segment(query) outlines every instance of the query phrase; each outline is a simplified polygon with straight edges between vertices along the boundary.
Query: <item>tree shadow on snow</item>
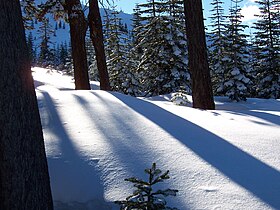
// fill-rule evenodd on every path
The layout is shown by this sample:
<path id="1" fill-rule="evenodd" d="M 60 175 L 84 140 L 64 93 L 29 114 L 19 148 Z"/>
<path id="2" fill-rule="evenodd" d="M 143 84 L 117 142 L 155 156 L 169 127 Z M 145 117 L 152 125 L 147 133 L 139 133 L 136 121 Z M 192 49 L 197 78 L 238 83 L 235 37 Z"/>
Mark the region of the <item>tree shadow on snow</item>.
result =
<path id="1" fill-rule="evenodd" d="M 240 114 L 244 115 L 253 116 L 257 118 L 261 119 L 273 124 L 278 125 L 280 126 L 280 116 L 265 112 L 261 111 L 248 110 L 244 111 L 243 110 L 241 111 L 228 111 L 229 113 L 236 114 Z M 268 124 L 261 122 L 256 121 L 255 123 L 263 124 L 264 125 L 268 125 Z"/>
<path id="2" fill-rule="evenodd" d="M 151 167 L 153 162 L 160 164 L 159 158 L 155 151 L 147 143 L 143 134 L 136 130 L 134 125 L 130 124 L 128 118 L 135 119 L 131 115 L 131 109 L 118 102 L 116 103 L 115 97 L 112 97 L 109 92 L 102 93 L 93 91 L 88 94 L 95 98 L 90 101 L 88 95 L 73 94 L 78 103 L 82 106 L 84 111 L 91 119 L 93 125 L 95 126 L 92 128 L 98 130 L 102 136 L 103 147 L 106 147 L 106 154 L 104 157 L 103 164 L 99 167 L 104 174 L 103 178 L 108 180 L 104 180 L 105 184 L 115 188 L 121 192 L 120 199 L 124 199 L 129 190 L 132 194 L 131 184 L 124 181 L 125 178 L 134 177 L 139 177 L 139 175 L 145 175 L 142 177 L 145 181 L 147 178 L 143 171 L 147 168 Z M 181 201 L 177 201 L 177 205 L 184 206 L 184 209 L 190 209 L 185 203 L 181 203 Z M 104 98 L 104 94 L 107 94 L 113 98 L 113 101 Z M 170 188 L 167 183 L 162 183 L 159 187 Z M 140 123 L 142 121 L 134 120 L 135 123 Z M 114 176 L 115 181 L 109 181 Z M 97 102 L 95 105 L 93 101 Z M 97 107 L 101 105 L 103 107 Z"/>
<path id="3" fill-rule="evenodd" d="M 184 144 L 190 149 L 203 159 L 221 172 L 233 181 L 255 195 L 269 205 L 277 209 L 280 209 L 280 172 L 245 152 L 218 136 L 188 121 L 165 110 L 151 103 L 138 99 L 131 100 L 131 97 L 116 93 L 110 93 L 128 106 L 153 122 Z"/>
<path id="4" fill-rule="evenodd" d="M 266 112 L 266 111 L 279 112 L 280 112 L 280 102 L 279 100 L 271 99 L 248 99 L 248 102 L 229 102 L 221 101 L 222 105 L 217 105 L 217 110 L 224 110 L 232 114 L 247 116 L 252 116 L 266 121 L 270 123 L 272 123 L 276 125 L 280 125 L 280 116 L 275 114 Z M 256 121 L 255 123 L 266 125 L 268 125 L 267 123 L 261 122 Z M 216 100 L 218 101 L 222 99 L 220 99 Z M 231 105 L 233 104 L 234 106 Z M 233 109 L 236 108 L 238 109 Z"/>
<path id="5" fill-rule="evenodd" d="M 53 149 L 59 151 L 55 156 L 51 154 L 47 156 L 51 183 L 52 193 L 54 204 L 56 210 L 74 210 L 81 209 L 85 210 L 90 209 L 97 209 L 104 210 L 111 209 L 109 205 L 104 201 L 103 194 L 104 189 L 100 182 L 100 177 L 95 167 L 97 163 L 88 161 L 79 154 L 67 132 L 51 97 L 46 91 L 40 91 L 43 96 L 43 103 L 45 104 L 45 108 L 47 112 L 48 121 L 48 125 L 45 126 L 53 136 L 55 141 L 51 143 L 50 147 L 58 147 Z M 48 142 L 44 143 L 48 145 Z"/>

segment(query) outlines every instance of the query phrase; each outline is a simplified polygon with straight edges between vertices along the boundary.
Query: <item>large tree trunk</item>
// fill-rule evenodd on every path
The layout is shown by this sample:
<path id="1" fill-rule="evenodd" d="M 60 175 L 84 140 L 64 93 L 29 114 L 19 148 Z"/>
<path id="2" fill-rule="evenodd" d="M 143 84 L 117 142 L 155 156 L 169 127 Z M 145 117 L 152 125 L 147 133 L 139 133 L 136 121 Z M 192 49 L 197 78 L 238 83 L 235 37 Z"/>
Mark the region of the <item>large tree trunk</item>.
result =
<path id="1" fill-rule="evenodd" d="M 78 89 L 90 90 L 88 71 L 87 57 L 85 43 L 85 39 L 87 27 L 87 23 L 81 5 L 80 0 L 66 0 L 63 5 L 68 14 L 69 21 L 70 27 L 70 34 L 71 40 L 72 54 L 74 69 L 75 88 Z"/>
<path id="2" fill-rule="evenodd" d="M 184 0 L 184 11 L 186 19 L 187 40 L 188 44 L 189 66 L 192 82 L 192 88 L 193 106 L 194 108 L 209 109 L 215 109 L 215 106 L 213 98 L 212 86 L 211 83 L 209 65 L 207 59 L 207 54 L 206 41 L 204 27 L 202 7 L 202 3 L 201 0 Z"/>
<path id="3" fill-rule="evenodd" d="M 110 89 L 109 77 L 107 68 L 106 61 L 104 46 L 104 41 L 102 29 L 102 23 L 98 4 L 98 0 L 89 0 L 89 13 L 88 18 L 90 30 L 90 36 L 92 40 L 94 47 L 96 55 L 97 65 L 98 70 L 100 79 L 100 89 L 103 90 L 110 90 L 111 88 Z"/>
<path id="4" fill-rule="evenodd" d="M 40 209 L 44 210 L 53 209 L 49 177 L 42 130 L 35 92 L 31 72 L 31 68 L 29 63 L 27 46 L 25 40 L 24 29 L 19 0 L 0 0 L 0 99 L 0 210 L 36 210 Z"/>

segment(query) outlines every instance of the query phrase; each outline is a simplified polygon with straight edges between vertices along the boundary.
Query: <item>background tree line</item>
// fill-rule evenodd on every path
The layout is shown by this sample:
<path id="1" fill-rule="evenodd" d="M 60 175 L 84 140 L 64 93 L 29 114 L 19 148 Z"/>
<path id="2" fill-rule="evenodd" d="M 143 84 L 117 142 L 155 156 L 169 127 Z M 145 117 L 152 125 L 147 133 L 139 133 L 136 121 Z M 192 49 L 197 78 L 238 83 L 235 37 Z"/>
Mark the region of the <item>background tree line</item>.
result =
<path id="1" fill-rule="evenodd" d="M 112 90 L 135 96 L 149 96 L 174 92 L 184 89 L 190 94 L 192 93 L 190 73 L 187 66 L 189 60 L 188 56 L 184 7 L 183 0 L 147 0 L 146 3 L 136 5 L 133 14 L 132 31 L 128 28 L 118 16 L 119 12 L 113 2 L 107 10 L 103 23 L 103 30 L 106 60 L 110 86 Z M 243 0 L 231 0 L 231 6 L 226 16 L 223 8 L 224 0 L 212 0 L 210 31 L 207 34 L 208 57 L 211 71 L 211 79 L 213 86 L 214 95 L 227 96 L 231 99 L 237 101 L 244 100 L 248 97 L 279 98 L 280 89 L 279 84 L 279 67 L 280 63 L 279 54 L 279 33 L 279 0 L 267 0 L 257 1 L 261 12 L 253 26 L 254 32 L 250 36 L 244 32 L 248 26 L 243 25 L 240 4 Z M 64 44 L 51 49 L 52 53 L 42 53 L 42 47 L 35 65 L 46 63 L 61 69 L 72 70 L 72 54 L 66 52 L 71 52 L 71 45 Z M 86 54 L 89 66 L 90 79 L 100 80 L 96 63 L 96 54 L 89 35 L 85 42 Z M 42 44 L 48 41 L 47 33 L 53 33 L 50 29 L 40 31 Z M 55 9 L 55 15 L 60 10 Z M 34 56 L 34 50 L 30 50 Z M 44 59 L 40 58 L 44 54 Z"/>

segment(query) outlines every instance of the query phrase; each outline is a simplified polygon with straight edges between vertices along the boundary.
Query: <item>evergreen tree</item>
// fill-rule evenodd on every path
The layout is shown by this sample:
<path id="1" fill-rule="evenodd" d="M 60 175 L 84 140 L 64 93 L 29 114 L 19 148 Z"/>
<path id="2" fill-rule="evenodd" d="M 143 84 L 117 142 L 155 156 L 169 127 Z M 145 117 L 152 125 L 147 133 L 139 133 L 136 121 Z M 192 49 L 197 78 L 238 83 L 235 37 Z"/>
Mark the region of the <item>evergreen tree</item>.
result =
<path id="1" fill-rule="evenodd" d="M 59 52 L 59 56 L 60 64 L 64 66 L 66 65 L 68 53 L 68 47 L 66 41 L 65 43 L 60 45 Z"/>
<path id="2" fill-rule="evenodd" d="M 140 96 L 142 95 L 141 90 L 143 90 L 140 83 L 139 78 L 140 78 L 138 74 L 137 69 L 139 65 L 141 56 L 142 56 L 143 50 L 139 44 L 141 38 L 140 33 L 141 32 L 143 28 L 143 24 L 141 20 L 141 18 L 140 9 L 138 4 L 137 3 L 133 11 L 132 26 L 132 30 L 129 39 L 131 40 L 130 42 L 129 51 L 127 55 L 127 61 L 126 63 L 128 67 L 132 73 L 135 77 L 135 81 L 137 84 L 137 91 L 136 95 Z"/>
<path id="3" fill-rule="evenodd" d="M 140 33 L 136 34 L 136 39 L 138 39 L 140 43 L 136 46 L 143 51 L 137 71 L 144 89 L 142 90 L 147 95 L 156 95 L 169 93 L 178 90 L 182 86 L 189 86 L 189 75 L 187 69 L 187 56 L 186 47 L 187 43 L 186 41 L 182 19 L 178 16 L 177 16 L 174 8 L 173 15 L 170 9 L 172 5 L 180 5 L 180 1 L 148 1 L 148 3 L 139 5 L 140 8 L 141 20 L 146 22 L 141 29 Z"/>
<path id="4" fill-rule="evenodd" d="M 226 55 L 225 51 L 226 45 L 226 16 L 224 15 L 224 11 L 223 6 L 224 2 L 221 0 L 214 0 L 210 3 L 213 7 L 211 10 L 212 14 L 210 18 L 211 20 L 211 25 L 210 25 L 212 29 L 210 34 L 209 37 L 210 44 L 209 49 L 209 63 L 212 75 L 211 74 L 212 77 L 213 91 L 215 95 L 223 95 L 224 90 L 223 86 L 225 79 L 225 64 L 224 60 Z"/>
<path id="5" fill-rule="evenodd" d="M 49 22 L 49 20 L 48 18 L 44 18 L 41 25 L 40 26 L 38 31 L 39 33 L 39 37 L 41 41 L 40 44 L 40 48 L 39 61 L 40 65 L 44 66 L 44 67 L 52 64 L 52 60 L 54 56 L 53 53 L 53 52 L 50 48 L 51 41 L 50 40 L 51 36 L 53 33 L 52 27 Z"/>
<path id="6" fill-rule="evenodd" d="M 137 46 L 139 43 L 139 35 L 142 30 L 141 29 L 143 28 L 142 17 L 141 19 L 140 9 L 141 11 L 139 4 L 136 4 L 135 8 L 133 9 L 134 13 L 133 11 L 132 26 L 133 30 L 132 31 L 132 44 L 133 46 Z"/>
<path id="7" fill-rule="evenodd" d="M 255 42 L 254 36 L 251 30 L 250 31 L 248 44 L 249 52 L 249 61 L 250 73 L 248 76 L 248 77 L 251 81 L 251 83 L 249 85 L 249 96 L 252 97 L 257 97 L 256 84 L 257 78 L 256 80 L 257 72 L 255 67 L 258 62 L 257 57 L 257 51 L 258 47 Z"/>
<path id="8" fill-rule="evenodd" d="M 32 32 L 29 32 L 28 36 L 27 37 L 27 44 L 28 50 L 29 60 L 32 65 L 34 65 L 36 62 L 36 55 L 35 50 L 34 41 L 33 37 Z"/>
<path id="9" fill-rule="evenodd" d="M 134 190 L 133 194 L 127 197 L 126 200 L 120 201 L 115 201 L 115 203 L 120 205 L 121 210 L 139 209 L 146 210 L 179 210 L 176 208 L 172 208 L 167 206 L 167 202 L 165 201 L 165 197 L 170 196 L 176 196 L 178 190 L 171 189 L 159 190 L 154 190 L 154 185 L 164 181 L 170 178 L 169 175 L 169 170 L 164 173 L 156 167 L 156 163 L 154 163 L 150 169 L 145 169 L 145 171 L 149 176 L 147 181 L 134 177 L 129 178 L 124 180 L 133 183 L 136 190 Z"/>
<path id="10" fill-rule="evenodd" d="M 259 18 L 254 27 L 256 28 L 255 37 L 255 51 L 256 59 L 255 68 L 257 72 L 257 75 L 255 83 L 255 88 L 259 97 L 266 98 L 280 98 L 280 35 L 279 12 L 279 0 L 260 0 L 255 2 L 259 3 L 259 7 L 261 14 L 257 16 Z"/>
<path id="11" fill-rule="evenodd" d="M 60 58 L 60 45 L 58 44 L 55 45 L 54 43 L 53 48 L 54 46 L 53 51 L 53 64 L 55 68 L 59 67 L 60 63 L 61 63 Z"/>
<path id="12" fill-rule="evenodd" d="M 248 26 L 243 25 L 241 19 L 242 18 L 240 4 L 244 0 L 231 0 L 232 4 L 230 9 L 229 22 L 227 26 L 227 30 L 226 35 L 227 38 L 225 48 L 225 57 L 223 58 L 223 62 L 225 66 L 224 79 L 224 83 L 220 87 L 220 92 L 222 91 L 232 100 L 238 101 L 242 100 L 246 100 L 248 93 L 248 87 L 251 81 L 248 77 L 250 71 L 249 62 L 249 51 L 247 39 L 247 35 L 244 33 L 244 29 Z"/>
<path id="13" fill-rule="evenodd" d="M 112 90 L 118 91 L 123 93 L 132 95 L 136 95 L 137 82 L 134 76 L 131 71 L 128 67 L 127 63 L 128 45 L 128 31 L 124 30 L 124 28 L 121 20 L 119 17 L 119 13 L 114 8 L 108 13 L 105 24 L 105 38 L 107 58 L 108 74 L 109 72 L 110 83 Z"/>
<path id="14" fill-rule="evenodd" d="M 66 74 L 73 75 L 74 73 L 74 68 L 72 55 L 72 51 L 71 40 L 68 45 L 68 49 L 66 59 L 65 70 Z"/>
<path id="15" fill-rule="evenodd" d="M 90 35 L 88 32 L 86 38 L 86 43 L 87 57 L 89 69 L 89 76 L 90 80 L 97 81 L 99 81 L 100 80 L 97 67 L 96 59 L 96 55 L 94 47 L 91 38 L 90 40 Z"/>

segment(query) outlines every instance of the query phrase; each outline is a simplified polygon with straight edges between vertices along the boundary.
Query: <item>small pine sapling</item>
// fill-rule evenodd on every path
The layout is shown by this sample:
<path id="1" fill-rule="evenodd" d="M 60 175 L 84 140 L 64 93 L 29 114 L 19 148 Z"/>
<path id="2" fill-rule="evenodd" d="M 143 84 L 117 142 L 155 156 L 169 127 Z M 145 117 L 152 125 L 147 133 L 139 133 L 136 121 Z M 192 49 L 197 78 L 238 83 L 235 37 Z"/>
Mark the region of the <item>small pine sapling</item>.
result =
<path id="1" fill-rule="evenodd" d="M 156 163 L 153 164 L 151 169 L 145 169 L 145 173 L 149 174 L 149 180 L 145 181 L 134 177 L 126 179 L 124 180 L 133 183 L 136 188 L 132 195 L 128 196 L 126 200 L 120 201 L 115 201 L 115 203 L 120 205 L 120 210 L 179 210 L 176 208 L 171 208 L 167 206 L 166 207 L 167 203 L 163 197 L 172 196 L 176 196 L 178 190 L 170 189 L 153 191 L 153 186 L 158 183 L 170 178 L 168 174 L 169 174 L 169 170 L 163 173 L 160 169 L 156 168 Z"/>
<path id="2" fill-rule="evenodd" d="M 184 87 L 180 87 L 180 90 L 174 94 L 170 100 L 172 102 L 177 105 L 186 106 L 191 104 L 192 103 L 188 100 L 187 96 L 187 92 Z"/>

